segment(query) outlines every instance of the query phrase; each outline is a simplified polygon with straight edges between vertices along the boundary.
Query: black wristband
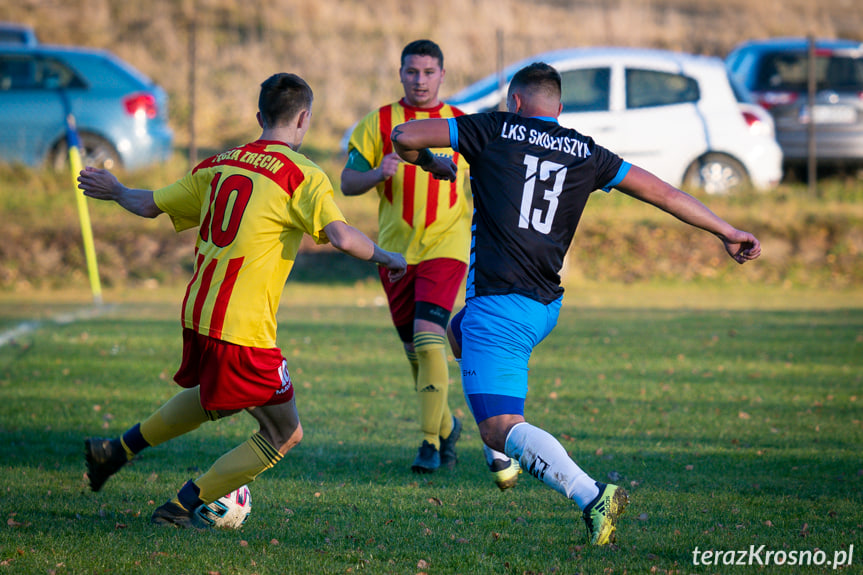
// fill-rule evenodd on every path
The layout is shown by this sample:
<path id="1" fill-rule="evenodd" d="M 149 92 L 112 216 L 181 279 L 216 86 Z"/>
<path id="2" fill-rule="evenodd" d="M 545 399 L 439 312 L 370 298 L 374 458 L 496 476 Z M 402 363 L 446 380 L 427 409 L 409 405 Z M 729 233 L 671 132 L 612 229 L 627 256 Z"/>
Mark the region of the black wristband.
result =
<path id="1" fill-rule="evenodd" d="M 417 159 L 416 164 L 420 167 L 425 169 L 429 167 L 434 163 L 435 159 L 434 155 L 429 148 L 424 148 L 419 150 Z"/>

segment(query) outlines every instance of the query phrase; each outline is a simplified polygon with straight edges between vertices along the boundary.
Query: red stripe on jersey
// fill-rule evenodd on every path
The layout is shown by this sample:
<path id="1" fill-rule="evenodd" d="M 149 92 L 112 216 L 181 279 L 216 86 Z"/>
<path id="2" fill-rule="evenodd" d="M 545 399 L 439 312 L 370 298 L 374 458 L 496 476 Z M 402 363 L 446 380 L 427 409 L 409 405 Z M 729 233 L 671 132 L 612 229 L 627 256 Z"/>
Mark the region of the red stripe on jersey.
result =
<path id="1" fill-rule="evenodd" d="M 182 310 L 183 326 L 191 329 L 193 327 L 185 324 L 186 311 L 188 302 L 192 288 L 196 281 L 200 272 L 200 268 L 204 260 L 204 256 L 198 252 L 197 246 L 195 249 L 195 257 L 196 261 L 194 274 L 188 284 L 182 304 Z"/>
<path id="2" fill-rule="evenodd" d="M 404 166 L 403 191 L 403 207 L 402 216 L 405 222 L 413 228 L 414 202 L 415 198 L 416 176 L 418 167 L 412 164 L 405 163 Z"/>
<path id="3" fill-rule="evenodd" d="M 425 227 L 427 228 L 436 220 L 440 189 L 441 180 L 433 178 L 429 178 L 427 189 L 426 216 L 425 221 Z"/>
<path id="4" fill-rule="evenodd" d="M 437 219 L 437 211 L 439 199 L 441 180 L 430 177 L 428 178 L 425 227 L 427 228 Z M 440 119 L 443 106 L 429 111 L 429 119 Z"/>
<path id="5" fill-rule="evenodd" d="M 213 276 L 219 260 L 212 259 L 204 270 L 202 275 L 200 284 L 197 292 L 193 310 L 193 324 L 192 329 L 199 332 L 201 317 L 212 282 Z"/>
<path id="6" fill-rule="evenodd" d="M 403 194 L 403 206 L 402 217 L 412 228 L 414 224 L 414 215 L 417 173 L 419 169 L 416 165 L 404 163 L 404 174 L 402 196 Z M 416 109 L 411 107 L 404 107 L 405 123 L 416 118 Z"/>
<path id="7" fill-rule="evenodd" d="M 391 104 L 380 108 L 379 111 L 379 120 L 383 149 L 383 155 L 387 155 L 393 151 L 392 144 L 390 138 L 393 127 L 393 120 L 392 118 L 393 112 Z"/>
<path id="8" fill-rule="evenodd" d="M 392 107 L 388 105 L 379 108 L 379 121 L 381 136 L 381 140 L 383 144 L 383 155 L 385 156 L 392 152 L 392 144 L 390 138 L 393 127 L 392 124 Z M 392 179 L 390 178 L 384 182 L 384 195 L 391 204 L 393 200 L 392 185 Z"/>
<path id="9" fill-rule="evenodd" d="M 229 260 L 224 278 L 220 286 L 218 294 L 215 302 L 210 321 L 209 336 L 216 339 L 221 339 L 223 325 L 229 301 L 240 270 L 244 259 L 243 257 L 235 258 Z"/>
<path id="10" fill-rule="evenodd" d="M 451 208 L 455 206 L 457 202 L 458 198 L 458 191 L 456 181 L 449 182 L 449 207 Z M 453 153 L 452 161 L 458 166 L 459 155 L 457 152 Z"/>
<path id="11" fill-rule="evenodd" d="M 213 168 L 219 166 L 230 166 L 262 175 L 273 181 L 289 195 L 302 183 L 305 177 L 302 171 L 285 154 L 275 151 L 265 151 L 266 145 L 279 143 L 260 140 L 238 148 L 232 149 L 204 160 L 194 169 L 193 173 L 201 169 Z"/>

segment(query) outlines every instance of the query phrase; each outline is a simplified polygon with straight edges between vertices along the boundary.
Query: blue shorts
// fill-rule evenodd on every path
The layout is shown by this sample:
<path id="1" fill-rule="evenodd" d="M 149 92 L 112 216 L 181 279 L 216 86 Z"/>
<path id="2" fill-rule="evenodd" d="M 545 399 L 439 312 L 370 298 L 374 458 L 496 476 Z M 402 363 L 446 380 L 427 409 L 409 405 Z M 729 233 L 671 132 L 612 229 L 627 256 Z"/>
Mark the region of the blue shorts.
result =
<path id="1" fill-rule="evenodd" d="M 528 362 L 533 349 L 551 332 L 557 322 L 563 298 L 546 305 L 521 295 L 510 294 L 497 296 L 481 296 L 470 298 L 466 304 L 465 313 L 460 325 L 462 353 L 461 363 L 463 388 L 468 403 L 477 422 L 496 415 L 507 414 L 523 415 L 524 400 L 527 394 Z"/>

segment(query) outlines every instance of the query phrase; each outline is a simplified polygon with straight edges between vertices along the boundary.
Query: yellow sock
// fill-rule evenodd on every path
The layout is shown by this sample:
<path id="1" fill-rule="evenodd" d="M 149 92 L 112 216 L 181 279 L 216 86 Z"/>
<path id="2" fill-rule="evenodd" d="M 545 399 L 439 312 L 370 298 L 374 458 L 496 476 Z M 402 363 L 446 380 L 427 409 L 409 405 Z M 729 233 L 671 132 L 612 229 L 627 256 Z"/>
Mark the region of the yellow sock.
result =
<path id="1" fill-rule="evenodd" d="M 445 415 L 449 423 L 449 427 L 451 431 L 451 416 L 448 406 L 448 368 L 445 347 L 445 337 L 436 333 L 426 332 L 417 332 L 414 337 L 414 347 L 417 355 L 418 367 L 417 383 L 416 388 L 419 398 L 421 417 L 421 429 L 425 440 L 432 444 L 439 449 L 441 430 Z"/>
<path id="2" fill-rule="evenodd" d="M 209 470 L 194 481 L 199 490 L 200 500 L 206 503 L 211 502 L 243 485 L 250 483 L 262 472 L 276 465 L 282 459 L 283 455 L 257 432 L 248 440 L 222 456 L 212 464 Z"/>
<path id="3" fill-rule="evenodd" d="M 140 424 L 140 433 L 150 446 L 158 445 L 173 438 L 198 428 L 200 424 L 214 418 L 212 414 L 203 409 L 200 402 L 199 387 L 182 390 L 167 402 L 158 410 Z M 124 448 L 131 454 L 130 448 L 124 443 Z"/>
<path id="4" fill-rule="evenodd" d="M 419 367 L 417 355 L 415 351 L 410 351 L 406 349 L 406 355 L 411 367 L 412 376 L 416 387 L 417 380 Z"/>

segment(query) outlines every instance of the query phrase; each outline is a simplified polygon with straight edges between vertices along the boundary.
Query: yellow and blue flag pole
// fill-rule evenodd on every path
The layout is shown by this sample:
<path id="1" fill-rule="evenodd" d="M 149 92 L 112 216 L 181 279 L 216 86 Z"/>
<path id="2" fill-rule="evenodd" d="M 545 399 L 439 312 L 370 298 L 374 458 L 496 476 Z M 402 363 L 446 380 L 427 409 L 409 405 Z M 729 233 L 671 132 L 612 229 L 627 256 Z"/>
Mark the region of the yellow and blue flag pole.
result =
<path id="1" fill-rule="evenodd" d="M 76 128 L 74 116 L 70 113 L 66 117 L 66 137 L 69 156 L 69 162 L 73 185 L 76 195 L 79 219 L 82 232 L 85 255 L 91 289 L 95 303 L 102 304 L 102 296 L 92 230 L 86 198 L 77 184 L 77 177 L 83 168 L 80 151 L 80 140 Z"/>

